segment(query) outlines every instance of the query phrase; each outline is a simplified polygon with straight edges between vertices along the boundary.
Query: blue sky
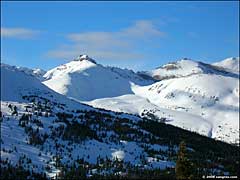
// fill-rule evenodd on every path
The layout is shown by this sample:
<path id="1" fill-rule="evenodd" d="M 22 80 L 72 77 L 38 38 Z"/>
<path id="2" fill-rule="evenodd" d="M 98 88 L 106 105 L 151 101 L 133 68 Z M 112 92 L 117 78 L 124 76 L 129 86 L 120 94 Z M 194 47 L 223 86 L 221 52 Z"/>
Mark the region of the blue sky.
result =
<path id="1" fill-rule="evenodd" d="M 1 2 L 2 6 L 1 37 L 1 62 L 13 65 L 24 66 L 32 68 L 37 67 L 47 70 L 72 59 L 79 54 L 87 54 L 95 59 L 100 64 L 131 68 L 135 70 L 148 70 L 164 64 L 168 62 L 186 57 L 197 60 L 201 60 L 205 62 L 214 62 L 229 57 L 239 56 L 239 19 L 238 2 Z"/>

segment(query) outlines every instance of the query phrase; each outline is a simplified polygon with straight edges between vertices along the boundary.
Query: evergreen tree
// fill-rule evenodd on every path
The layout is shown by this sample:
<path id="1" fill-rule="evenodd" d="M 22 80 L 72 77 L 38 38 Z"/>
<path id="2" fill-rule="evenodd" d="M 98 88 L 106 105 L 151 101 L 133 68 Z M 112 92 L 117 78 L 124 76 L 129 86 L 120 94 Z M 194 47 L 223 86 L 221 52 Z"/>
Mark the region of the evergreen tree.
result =
<path id="1" fill-rule="evenodd" d="M 14 114 L 18 115 L 17 108 L 18 107 L 14 106 L 12 114 L 13 116 Z M 11 105 L 11 107 L 12 107 L 12 106 Z"/>
<path id="2" fill-rule="evenodd" d="M 193 169 L 192 169 L 193 167 L 187 156 L 186 147 L 186 145 L 184 141 L 182 141 L 179 146 L 179 148 L 177 160 L 175 169 L 176 173 L 176 179 L 192 179 L 193 177 Z"/>

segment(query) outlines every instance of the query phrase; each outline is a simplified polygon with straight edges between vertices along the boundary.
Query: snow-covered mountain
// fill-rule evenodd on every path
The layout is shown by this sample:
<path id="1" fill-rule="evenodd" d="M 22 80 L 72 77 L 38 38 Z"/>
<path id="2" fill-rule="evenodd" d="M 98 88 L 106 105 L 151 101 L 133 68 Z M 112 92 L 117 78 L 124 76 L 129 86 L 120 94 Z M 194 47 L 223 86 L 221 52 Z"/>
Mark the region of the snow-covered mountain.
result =
<path id="1" fill-rule="evenodd" d="M 212 64 L 215 66 L 221 67 L 228 71 L 235 73 L 238 73 L 239 75 L 239 64 L 240 58 L 238 57 L 234 58 L 236 57 L 230 57 L 232 58 L 228 58 L 222 61 L 214 63 Z"/>
<path id="2" fill-rule="evenodd" d="M 161 122 L 178 122 L 184 124 L 190 122 L 202 130 L 209 130 L 211 124 L 199 116 L 189 113 L 181 112 L 172 106 L 173 99 L 167 100 L 162 103 L 152 97 L 152 93 L 158 94 L 158 90 L 150 87 L 158 85 L 157 83 L 149 86 L 142 86 L 135 84 L 130 81 L 133 94 L 110 98 L 104 101 L 109 109 L 119 107 L 118 112 L 107 111 L 102 109 L 97 109 L 73 100 L 52 90 L 46 86 L 34 76 L 13 66 L 1 64 L 1 114 L 0 118 L 1 126 L 1 179 L 14 179 L 53 178 L 57 176 L 63 179 L 70 178 L 102 178 L 106 177 L 147 178 L 151 173 L 153 177 L 174 178 L 174 169 L 177 157 L 178 145 L 184 138 L 186 142 L 188 151 L 194 157 L 193 162 L 197 159 L 198 165 L 203 171 L 198 176 L 208 173 L 204 171 L 208 166 L 208 170 L 218 175 L 222 173 L 232 175 L 237 172 L 237 162 L 232 162 L 230 166 L 227 161 L 229 157 L 237 159 L 238 148 L 222 142 L 213 140 L 185 130 L 168 125 Z M 87 60 L 85 56 L 83 60 L 76 60 L 67 65 L 46 74 L 46 78 L 54 79 L 65 71 L 71 75 L 70 70 L 74 74 L 78 72 L 84 74 L 89 67 L 104 68 L 92 60 Z M 223 111 L 234 113 L 235 106 L 228 105 L 236 101 L 229 91 L 224 89 L 219 91 L 219 103 L 216 108 L 221 107 Z M 132 72 L 116 69 L 123 79 L 135 77 Z M 171 87 L 169 80 L 158 82 L 165 83 L 163 87 L 167 86 L 165 94 L 171 91 L 176 92 Z M 97 72 L 105 73 L 112 70 L 108 68 L 105 70 L 91 70 L 91 77 Z M 217 97 L 209 97 L 205 94 L 207 102 L 214 104 Z M 235 87 L 233 79 L 225 80 L 229 88 Z M 141 114 L 145 118 L 142 117 L 121 112 L 128 112 L 134 114 Z M 123 73 L 132 75 L 129 77 L 122 77 Z M 158 117 L 161 123 L 157 122 L 153 115 Z M 191 86 L 190 92 L 198 91 Z M 176 100 L 182 106 L 186 105 L 181 101 Z M 198 103 L 193 103 L 193 108 L 198 107 Z M 217 81 L 221 81 L 220 76 L 216 75 Z M 224 125 L 232 130 L 232 126 Z M 197 100 L 202 98 L 193 96 Z M 229 124 L 235 122 L 229 120 Z M 210 150 L 211 156 L 207 155 Z"/>
<path id="3" fill-rule="evenodd" d="M 47 80 L 43 82 L 43 83 L 55 91 L 65 95 L 71 97 L 75 98 L 79 100 L 92 100 L 100 98 L 120 96 L 121 95 L 132 93 L 131 87 L 131 83 L 142 85 L 146 85 L 151 83 L 154 81 L 144 79 L 132 71 L 125 69 L 116 68 L 112 67 L 105 67 L 97 63 L 86 55 L 80 55 L 79 57 L 70 62 L 57 67 L 53 69 L 48 71 L 43 77 Z"/>
<path id="4" fill-rule="evenodd" d="M 142 118 L 135 116 L 121 113 L 117 113 L 96 109 L 67 98 L 66 96 L 57 93 L 43 84 L 35 77 L 12 66 L 2 64 L 1 67 L 1 168 L 14 167 L 18 166 L 31 171 L 31 173 L 46 173 L 48 177 L 53 177 L 61 172 L 55 160 L 57 156 L 62 166 L 72 166 L 81 159 L 83 165 L 90 164 L 92 167 L 85 173 L 90 176 L 97 173 L 94 169 L 99 166 L 99 160 L 115 164 L 116 157 L 124 163 L 137 164 L 140 166 L 141 162 L 140 155 L 148 160 L 145 165 L 146 169 L 173 167 L 175 162 L 166 160 L 160 162 L 153 158 L 149 158 L 142 145 L 149 145 L 144 140 L 139 143 L 133 139 L 128 141 L 121 139 L 117 130 L 115 123 L 121 126 L 122 123 L 129 122 L 129 128 L 139 128 L 136 124 Z M 155 144 L 154 146 L 150 145 L 153 149 L 167 151 L 168 147 Z M 112 173 L 113 168 L 101 170 L 101 173 Z M 98 120 L 101 120 L 100 124 L 96 126 Z M 111 128 L 106 131 L 107 127 Z"/>
<path id="5" fill-rule="evenodd" d="M 161 80 L 174 78 L 190 76 L 196 74 L 216 74 L 234 76 L 238 76 L 239 70 L 239 58 L 230 58 L 217 63 L 212 64 L 207 64 L 199 61 L 195 61 L 188 58 L 184 58 L 175 62 L 175 61 L 162 66 L 150 71 L 140 72 L 138 73 L 140 74 L 152 77 L 156 80 Z"/>
<path id="6" fill-rule="evenodd" d="M 43 76 L 46 72 L 47 71 L 37 68 L 35 68 L 31 69 L 26 67 L 14 66 L 10 66 L 6 64 L 2 63 L 1 62 L 1 66 L 6 66 L 7 68 L 7 66 L 12 68 L 13 69 L 18 69 L 20 71 L 26 72 L 25 73 L 35 77 L 41 81 L 45 80 L 44 79 Z"/>
<path id="7" fill-rule="evenodd" d="M 57 92 L 96 107 L 116 111 L 136 114 L 144 116 L 148 113 L 154 114 L 159 119 L 164 118 L 168 119 L 167 123 L 211 137 L 231 143 L 235 143 L 239 142 L 239 125 L 238 120 L 239 114 L 238 110 L 239 106 L 239 73 L 237 73 L 235 65 L 239 64 L 239 58 L 230 58 L 218 63 L 208 64 L 186 58 L 175 62 L 169 63 L 152 71 L 137 73 L 129 70 L 111 67 L 105 67 L 97 63 L 86 55 L 82 55 L 72 61 L 49 71 L 43 76 L 46 80 L 43 83 Z M 154 78 L 158 83 L 141 75 L 143 75 Z"/>
<path id="8" fill-rule="evenodd" d="M 211 74 L 200 74 L 174 79 L 164 80 L 149 86 L 141 87 L 137 87 L 133 90 L 137 96 L 141 96 L 147 99 L 152 103 L 165 110 L 162 109 L 160 114 L 156 113 L 158 117 L 163 117 L 168 118 L 171 124 L 201 133 L 210 137 L 233 143 L 239 142 L 239 79 L 232 77 L 228 77 Z"/>
<path id="9" fill-rule="evenodd" d="M 32 75 L 20 69 L 15 67 L 16 66 L 5 65 L 7 64 L 1 64 L 1 102 L 4 101 L 23 103 L 27 101 L 22 97 L 27 96 L 40 96 L 44 98 L 48 98 L 52 101 L 57 101 L 60 103 L 64 103 L 70 105 L 68 106 L 75 109 L 77 107 L 85 109 L 89 109 L 90 108 L 85 105 L 83 105 L 75 101 L 69 99 L 63 95 L 57 93 L 43 84 L 39 80 L 39 79 Z"/>
<path id="10" fill-rule="evenodd" d="M 156 78 L 156 73 L 162 80 L 147 86 L 132 85 L 131 88 L 134 93 L 112 98 L 98 99 L 84 103 L 98 107 L 120 112 L 126 112 L 136 114 L 143 116 L 150 114 L 159 119 L 164 118 L 167 123 L 189 130 L 197 132 L 204 135 L 231 143 L 239 143 L 239 74 L 230 71 L 225 67 L 219 67 L 197 61 L 189 60 L 183 60 L 168 64 L 162 67 L 152 71 L 152 76 Z M 228 61 L 228 64 L 235 64 Z M 230 59 L 235 62 L 236 59 Z"/>

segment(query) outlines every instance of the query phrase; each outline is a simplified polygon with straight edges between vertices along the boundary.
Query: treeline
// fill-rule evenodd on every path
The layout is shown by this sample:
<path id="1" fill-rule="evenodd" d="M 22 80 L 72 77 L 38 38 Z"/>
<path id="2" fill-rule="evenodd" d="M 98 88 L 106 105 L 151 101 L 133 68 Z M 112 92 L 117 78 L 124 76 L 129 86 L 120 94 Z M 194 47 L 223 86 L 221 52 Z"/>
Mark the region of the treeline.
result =
<path id="1" fill-rule="evenodd" d="M 223 172 L 228 172 L 232 175 L 240 175 L 239 161 L 240 157 L 239 147 L 237 146 L 226 143 L 203 136 L 194 132 L 191 132 L 174 126 L 145 119 L 144 121 L 139 121 L 138 125 L 143 129 L 150 132 L 154 135 L 163 139 L 164 139 L 166 145 L 170 145 L 170 143 L 175 144 L 180 144 L 183 140 L 187 146 L 191 150 L 188 149 L 189 158 L 193 164 L 195 168 L 195 173 L 199 178 L 203 175 L 207 175 L 217 173 L 216 169 L 220 170 L 223 175 Z"/>

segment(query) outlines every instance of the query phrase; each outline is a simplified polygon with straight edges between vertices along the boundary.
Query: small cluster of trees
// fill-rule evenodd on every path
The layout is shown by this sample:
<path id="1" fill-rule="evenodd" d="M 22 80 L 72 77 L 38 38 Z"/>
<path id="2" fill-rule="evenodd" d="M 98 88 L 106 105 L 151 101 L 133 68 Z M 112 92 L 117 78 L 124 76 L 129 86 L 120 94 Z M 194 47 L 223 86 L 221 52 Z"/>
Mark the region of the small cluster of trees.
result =
<path id="1" fill-rule="evenodd" d="M 81 124 L 76 121 L 72 121 L 72 122 L 68 124 L 64 131 L 63 138 L 65 140 L 73 140 L 75 142 L 82 142 L 80 141 L 86 140 L 87 137 L 93 139 L 98 139 L 98 138 L 95 131 L 91 130 L 88 126 Z"/>

